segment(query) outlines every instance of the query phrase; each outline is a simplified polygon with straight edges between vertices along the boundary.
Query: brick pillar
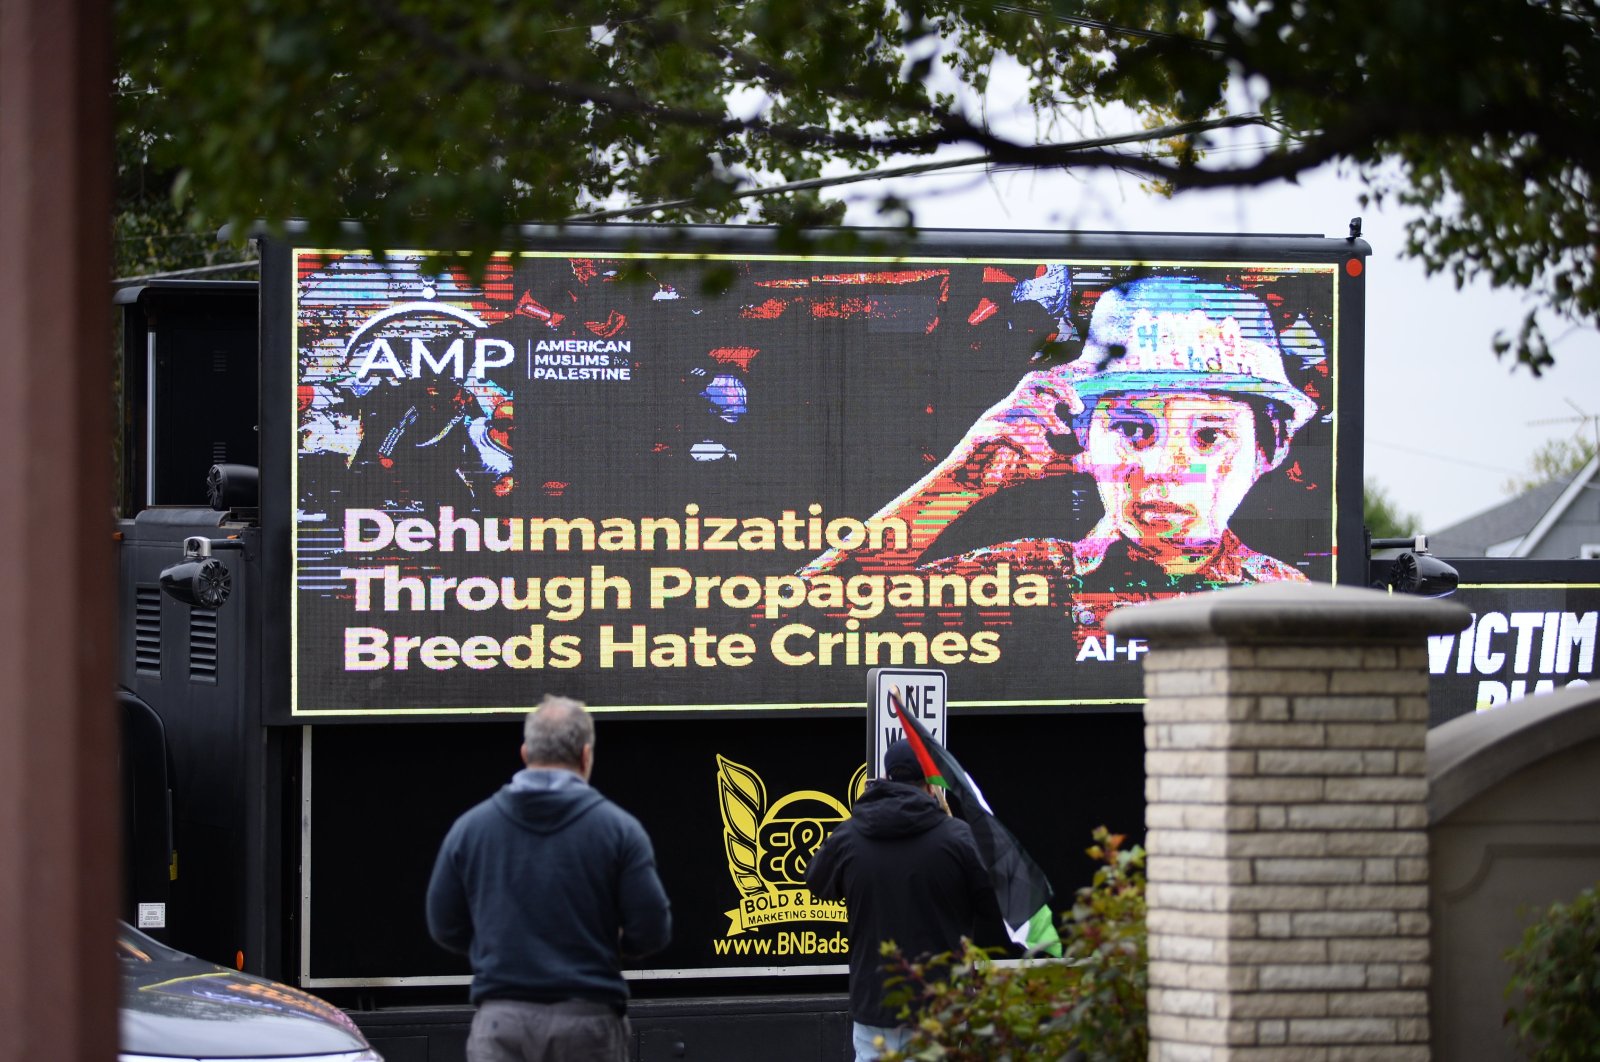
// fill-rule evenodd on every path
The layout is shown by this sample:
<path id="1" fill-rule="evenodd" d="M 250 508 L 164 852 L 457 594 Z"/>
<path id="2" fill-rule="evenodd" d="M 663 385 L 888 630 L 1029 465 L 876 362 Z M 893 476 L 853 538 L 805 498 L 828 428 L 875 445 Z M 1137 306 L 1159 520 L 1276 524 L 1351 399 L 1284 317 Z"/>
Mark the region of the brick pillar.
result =
<path id="1" fill-rule="evenodd" d="M 1145 687 L 1151 1053 L 1152 1062 L 1426 1062 L 1428 1058 L 1428 918 L 1425 741 L 1428 713 L 1426 635 L 1464 629 L 1469 613 L 1456 604 L 1318 584 L 1269 584 L 1190 597 L 1119 611 L 1106 624 L 1118 636 L 1146 638 Z"/>

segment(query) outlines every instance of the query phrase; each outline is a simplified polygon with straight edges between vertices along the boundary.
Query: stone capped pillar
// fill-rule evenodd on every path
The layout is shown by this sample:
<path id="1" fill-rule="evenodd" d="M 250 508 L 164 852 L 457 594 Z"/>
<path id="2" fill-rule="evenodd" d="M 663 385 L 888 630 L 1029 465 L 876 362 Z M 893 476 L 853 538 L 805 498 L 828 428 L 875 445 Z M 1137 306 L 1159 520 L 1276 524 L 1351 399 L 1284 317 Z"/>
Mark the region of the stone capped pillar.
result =
<path id="1" fill-rule="evenodd" d="M 1428 1058 L 1428 895 L 1425 742 L 1428 714 L 1427 635 L 1462 630 L 1470 615 L 1458 604 L 1320 584 L 1277 584 L 1230 589 L 1120 610 L 1106 624 L 1115 635 L 1145 639 L 1147 826 L 1151 1060 L 1160 1062 L 1426 1062 Z"/>

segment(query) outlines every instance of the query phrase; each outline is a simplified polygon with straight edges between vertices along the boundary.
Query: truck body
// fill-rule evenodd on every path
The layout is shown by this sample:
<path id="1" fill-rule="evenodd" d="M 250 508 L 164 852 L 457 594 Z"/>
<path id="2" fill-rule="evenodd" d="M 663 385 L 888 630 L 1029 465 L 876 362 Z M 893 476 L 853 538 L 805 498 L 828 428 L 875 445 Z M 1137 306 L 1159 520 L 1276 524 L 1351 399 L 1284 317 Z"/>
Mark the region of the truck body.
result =
<path id="1" fill-rule="evenodd" d="M 1361 521 L 1364 242 L 1307 236 L 939 232 L 907 245 L 888 232 L 847 250 L 786 251 L 763 229 L 610 227 L 515 232 L 478 273 L 451 260 L 449 250 L 309 246 L 300 235 L 262 239 L 260 284 L 156 283 L 125 293 L 121 554 L 122 686 L 158 716 L 170 754 L 174 873 L 129 892 L 166 891 L 144 925 L 179 948 L 312 989 L 348 1007 L 388 1058 L 457 1058 L 469 1017 L 466 965 L 428 940 L 421 903 L 439 841 L 452 821 L 516 771 L 521 716 L 548 691 L 585 699 L 598 720 L 594 784 L 645 823 L 675 912 L 673 944 L 629 970 L 639 1057 L 845 1058 L 845 912 L 804 889 L 804 862 L 864 785 L 868 669 L 939 668 L 949 675 L 949 747 L 1053 881 L 1060 909 L 1093 872 L 1083 851 L 1097 825 L 1143 837 L 1140 645 L 1121 645 L 1097 626 L 1108 609 L 1251 578 L 1157 582 L 1118 552 L 1100 551 L 1119 578 L 1096 585 L 1078 559 L 1070 594 L 1058 596 L 1035 554 L 1092 538 L 1118 503 L 1072 437 L 1054 439 L 1053 474 L 984 486 L 997 457 L 979 427 L 1019 394 L 1027 375 L 1078 365 L 1104 340 L 1106 307 L 1135 291 L 1203 291 L 1243 309 L 1183 304 L 1130 327 L 1094 374 L 1170 355 L 1191 380 L 1228 375 L 1248 342 L 1269 345 L 1297 426 L 1236 500 L 1227 529 L 1254 574 L 1366 585 Z M 986 455 L 967 486 L 938 472 L 963 446 Z M 898 517 L 895 503 L 929 482 L 947 483 L 934 508 Z M 194 580 L 202 567 L 231 591 L 212 608 Z M 1227 331 L 1259 306 L 1264 339 Z"/>

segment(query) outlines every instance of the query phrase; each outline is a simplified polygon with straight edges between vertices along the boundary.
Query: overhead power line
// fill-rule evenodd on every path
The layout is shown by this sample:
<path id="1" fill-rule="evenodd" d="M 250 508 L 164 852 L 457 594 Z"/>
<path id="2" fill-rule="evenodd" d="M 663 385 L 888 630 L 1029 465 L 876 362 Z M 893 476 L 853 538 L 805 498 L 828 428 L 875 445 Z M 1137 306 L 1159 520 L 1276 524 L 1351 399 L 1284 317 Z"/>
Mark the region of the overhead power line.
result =
<path id="1" fill-rule="evenodd" d="M 1029 7 L 1002 3 L 987 4 L 993 10 L 1029 15 L 1081 28 L 1098 30 L 1108 35 L 1171 42 L 1218 52 L 1225 50 L 1222 43 L 1181 34 L 1123 26 L 1083 16 L 1075 16 L 1037 10 Z"/>
<path id="2" fill-rule="evenodd" d="M 157 280 L 208 276 L 226 272 L 258 269 L 259 260 L 240 261 L 119 278 L 112 280 L 113 288 L 120 288 Z"/>
<path id="3" fill-rule="evenodd" d="M 1509 467 L 1468 460 L 1456 456 L 1386 441 L 1368 436 L 1365 441 L 1370 444 L 1403 453 L 1480 470 L 1512 475 L 1519 474 L 1517 470 Z"/>
<path id="4" fill-rule="evenodd" d="M 987 154 L 889 167 L 858 173 L 816 178 L 736 191 L 730 194 L 732 199 L 747 199 L 935 172 L 1000 162 L 993 154 Z M 1142 143 L 1226 128 L 1268 124 L 1268 118 L 1257 111 L 1168 126 L 1136 132 L 1088 139 L 1040 147 L 1063 152 L 1082 151 L 1138 143 Z M 570 222 L 607 220 L 693 206 L 696 202 L 690 197 L 578 214 L 565 219 Z"/>

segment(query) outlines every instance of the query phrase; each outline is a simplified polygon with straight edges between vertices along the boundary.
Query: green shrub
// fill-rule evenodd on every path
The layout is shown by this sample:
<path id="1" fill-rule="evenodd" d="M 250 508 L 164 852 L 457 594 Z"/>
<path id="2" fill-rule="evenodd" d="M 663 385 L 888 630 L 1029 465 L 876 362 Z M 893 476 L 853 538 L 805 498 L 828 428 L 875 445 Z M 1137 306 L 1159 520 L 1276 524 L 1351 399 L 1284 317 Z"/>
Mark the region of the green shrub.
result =
<path id="1" fill-rule="evenodd" d="M 944 955 L 926 963 L 908 963 L 890 948 L 885 952 L 897 966 L 899 978 L 888 997 L 917 1015 L 915 1030 L 905 1052 L 885 1054 L 885 1059 L 945 1060 L 951 1062 L 1079 1057 L 1097 1062 L 1144 1062 L 1148 1053 L 1144 851 L 1138 847 L 1122 850 L 1123 836 L 1096 829 L 1089 855 L 1101 863 L 1090 885 L 1079 890 L 1072 910 L 1061 920 L 1063 958 L 1027 960 L 1015 967 L 994 965 L 993 955 L 968 943 L 961 954 Z"/>
<path id="2" fill-rule="evenodd" d="M 1504 1018 L 1534 1062 L 1577 1062 L 1581 1060 L 1600 1060 L 1600 884 L 1583 891 L 1571 904 L 1556 903 L 1526 930 L 1519 945 L 1505 953 L 1514 971 L 1505 992 L 1510 1004 Z"/>

